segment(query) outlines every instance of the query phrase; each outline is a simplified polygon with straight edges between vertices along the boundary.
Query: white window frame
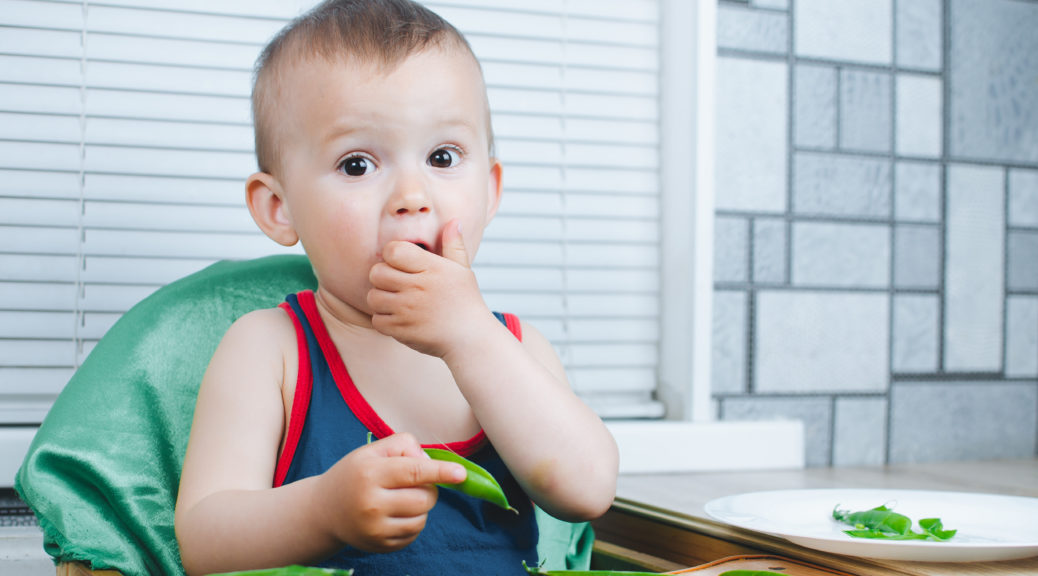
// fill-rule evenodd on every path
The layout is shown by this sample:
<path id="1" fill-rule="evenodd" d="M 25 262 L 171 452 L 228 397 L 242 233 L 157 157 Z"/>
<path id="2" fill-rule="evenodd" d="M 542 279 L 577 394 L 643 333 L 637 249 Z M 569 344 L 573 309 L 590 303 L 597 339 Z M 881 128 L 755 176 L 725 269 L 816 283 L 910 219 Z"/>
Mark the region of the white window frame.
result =
<path id="1" fill-rule="evenodd" d="M 607 422 L 621 450 L 621 473 L 669 472 L 804 467 L 804 425 L 798 421 L 765 421 L 743 422 L 717 421 L 711 395 L 714 197 L 716 26 L 716 0 L 661 0 L 660 79 L 660 136 L 662 224 L 661 301 L 662 305 L 658 394 L 667 407 L 666 421 L 615 421 Z"/>

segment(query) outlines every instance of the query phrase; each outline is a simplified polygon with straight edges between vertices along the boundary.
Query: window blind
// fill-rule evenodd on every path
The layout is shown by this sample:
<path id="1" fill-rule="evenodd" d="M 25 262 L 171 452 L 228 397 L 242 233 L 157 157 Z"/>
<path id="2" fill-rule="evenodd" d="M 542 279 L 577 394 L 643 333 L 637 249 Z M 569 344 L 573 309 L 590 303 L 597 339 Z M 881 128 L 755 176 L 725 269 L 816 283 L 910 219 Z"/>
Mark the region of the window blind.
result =
<path id="1" fill-rule="evenodd" d="M 122 0 L 88 1 L 0 0 L 0 426 L 37 425 L 77 366 L 120 315 L 160 286 L 222 259 L 242 259 L 286 251 L 259 233 L 243 205 L 243 180 L 254 168 L 249 98 L 252 65 L 261 47 L 286 21 L 314 3 L 310 0 Z M 505 195 L 500 213 L 488 230 L 474 269 L 492 308 L 514 312 L 536 324 L 557 347 L 576 390 L 605 417 L 656 417 L 664 411 L 655 398 L 659 324 L 658 9 L 656 0 L 458 0 L 426 2 L 465 33 L 484 65 L 499 151 L 505 167 Z"/>

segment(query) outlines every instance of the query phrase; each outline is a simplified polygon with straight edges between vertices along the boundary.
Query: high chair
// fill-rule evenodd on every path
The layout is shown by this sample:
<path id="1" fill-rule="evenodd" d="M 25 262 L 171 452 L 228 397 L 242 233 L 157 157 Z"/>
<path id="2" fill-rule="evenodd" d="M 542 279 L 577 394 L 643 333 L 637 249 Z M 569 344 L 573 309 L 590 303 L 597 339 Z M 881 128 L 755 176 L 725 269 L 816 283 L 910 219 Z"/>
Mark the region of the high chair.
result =
<path id="1" fill-rule="evenodd" d="M 198 387 L 213 351 L 232 322 L 251 310 L 278 305 L 287 294 L 317 286 L 309 262 L 304 256 L 284 255 L 237 262 L 221 262 L 165 286 L 133 307 L 109 330 L 67 384 L 43 422 L 16 477 L 16 489 L 35 514 L 43 531 L 45 551 L 54 558 L 59 575 L 127 576 L 152 574 L 183 575 L 174 529 L 174 511 L 182 460 L 186 449 Z M 539 555 L 551 569 L 588 568 L 594 536 L 589 525 L 564 523 L 536 510 L 540 532 Z"/>

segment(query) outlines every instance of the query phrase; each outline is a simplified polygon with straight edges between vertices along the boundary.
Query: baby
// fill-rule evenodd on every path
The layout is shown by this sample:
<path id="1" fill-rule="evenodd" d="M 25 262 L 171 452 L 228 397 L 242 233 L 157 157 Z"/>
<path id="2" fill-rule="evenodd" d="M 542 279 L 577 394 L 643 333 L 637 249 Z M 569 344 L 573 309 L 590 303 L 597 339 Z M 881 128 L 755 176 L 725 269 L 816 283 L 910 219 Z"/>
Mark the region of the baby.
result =
<path id="1" fill-rule="evenodd" d="M 302 242 L 318 281 L 316 290 L 289 295 L 281 307 L 251 312 L 232 325 L 215 353 L 201 385 L 174 518 L 184 567 L 191 575 L 293 564 L 315 564 L 356 569 L 359 575 L 482 574 L 522 573 L 522 562 L 537 564 L 534 504 L 561 520 L 582 521 L 604 514 L 614 496 L 618 459 L 615 443 L 600 419 L 572 393 L 552 345 L 534 328 L 511 315 L 490 312 L 469 265 L 502 198 L 502 165 L 494 158 L 489 109 L 481 68 L 464 37 L 440 17 L 410 0 L 330 0 L 292 22 L 266 47 L 257 64 L 253 103 L 259 171 L 246 180 L 247 205 L 256 223 L 270 238 L 286 246 Z M 460 465 L 427 458 L 422 446 L 445 447 L 480 464 L 496 477 L 519 515 L 437 485 L 462 482 L 466 473 Z"/>

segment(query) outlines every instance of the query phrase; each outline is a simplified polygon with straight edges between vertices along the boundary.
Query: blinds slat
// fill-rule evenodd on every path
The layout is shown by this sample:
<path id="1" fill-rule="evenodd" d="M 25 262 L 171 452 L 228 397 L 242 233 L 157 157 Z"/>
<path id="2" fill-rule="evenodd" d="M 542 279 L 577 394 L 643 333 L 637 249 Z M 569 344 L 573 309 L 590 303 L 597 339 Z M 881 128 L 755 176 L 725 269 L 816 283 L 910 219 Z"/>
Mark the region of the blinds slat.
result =
<path id="1" fill-rule="evenodd" d="M 83 26 L 82 4 L 70 4 L 24 0 L 0 0 L 0 25 L 18 26 L 22 27 L 67 30 L 79 32 Z"/>
<path id="2" fill-rule="evenodd" d="M 27 311 L 14 311 L 0 310 L 0 339 L 11 338 L 44 339 L 53 339 L 72 338 L 74 334 L 75 322 L 75 314 L 71 312 Z"/>
<path id="3" fill-rule="evenodd" d="M 86 171 L 96 172 L 183 177 L 218 178 L 236 179 L 241 181 L 254 170 L 255 160 L 252 154 L 241 152 L 151 149 L 98 145 L 86 145 L 84 160 Z M 0 153 L 4 149 L 0 143 Z"/>
<path id="4" fill-rule="evenodd" d="M 185 122 L 100 118 L 89 118 L 85 125 L 85 139 L 88 144 L 188 149 L 203 146 L 209 150 L 216 150 L 241 152 L 251 156 L 253 144 L 253 134 L 250 127 L 242 125 L 226 125 Z M 198 133 L 206 133 L 206 138 L 203 144 L 198 141 Z M 77 134 L 79 130 L 77 121 L 76 126 Z"/>
<path id="5" fill-rule="evenodd" d="M 483 291 L 496 292 L 514 291 L 523 292 L 561 292 L 565 287 L 562 270 L 550 268 L 537 268 L 497 267 L 484 265 L 477 267 L 474 271 L 480 287 Z"/>
<path id="6" fill-rule="evenodd" d="M 13 168 L 37 170 L 50 170 L 75 172 L 79 170 L 80 164 L 80 147 L 76 144 L 67 144 L 23 142 L 0 141 L 0 168 Z"/>
<path id="7" fill-rule="evenodd" d="M 572 370 L 568 375 L 572 385 L 579 390 L 583 390 L 600 394 L 611 392 L 625 392 L 638 391 L 646 393 L 651 393 L 655 387 L 655 374 L 653 370 L 633 368 L 627 369 L 610 369 L 606 370 L 581 368 Z"/>
<path id="8" fill-rule="evenodd" d="M 79 203 L 73 200 L 58 200 L 23 198 L 8 198 L 0 197 L 0 225 L 64 226 L 73 227 L 77 226 L 79 211 Z"/>
<path id="9" fill-rule="evenodd" d="M 0 244 L 5 252 L 25 254 L 53 255 L 58 254 L 75 254 L 79 241 L 77 231 L 73 228 L 37 227 L 7 226 L 0 226 Z"/>
<path id="10" fill-rule="evenodd" d="M 569 255 L 572 260 L 581 263 L 585 266 L 603 267 L 608 266 L 619 268 L 643 268 L 647 265 L 655 264 L 658 260 L 658 248 L 654 245 L 611 245 L 608 250 L 603 250 L 601 246 L 593 243 L 580 244 L 573 243 L 568 246 Z"/>
<path id="11" fill-rule="evenodd" d="M 19 169 L 11 170 L 0 169 L 0 195 L 47 198 L 78 198 L 78 175 L 73 174 L 26 170 L 19 167 Z"/>
<path id="12" fill-rule="evenodd" d="M 73 367 L 75 354 L 74 344 L 71 339 L 61 340 L 37 340 L 20 335 L 13 339 L 0 341 L 0 366 L 11 368 L 36 367 L 47 368 Z M 70 316 L 69 323 L 71 327 L 74 317 Z"/>
<path id="13" fill-rule="evenodd" d="M 651 294 L 659 294 L 659 271 L 654 267 L 640 270 L 634 269 L 572 269 L 566 271 L 566 284 L 569 289 L 582 292 L 644 293 Z M 655 263 L 644 263 L 649 267 Z"/>
<path id="14" fill-rule="evenodd" d="M 91 88 L 86 91 L 86 112 L 89 116 L 206 122 L 228 123 L 251 126 L 251 113 L 249 99 L 242 97 L 226 97 L 186 94 L 175 94 L 112 90 L 96 88 Z M 79 94 L 77 90 L 76 97 L 78 107 Z"/>
<path id="15" fill-rule="evenodd" d="M 62 114 L 78 116 L 83 108 L 79 89 L 70 87 L 36 86 L 4 83 L 0 81 L 0 111 L 11 112 Z"/>
<path id="16" fill-rule="evenodd" d="M 258 47 L 267 42 L 285 23 L 278 19 L 244 18 L 222 15 L 186 12 L 147 10 L 99 5 L 90 5 L 87 12 L 86 31 L 166 38 L 192 39 L 254 44 Z"/>
<path id="17" fill-rule="evenodd" d="M 652 343 L 658 342 L 659 328 L 658 321 L 654 318 L 649 319 L 635 318 L 617 318 L 597 319 L 579 318 L 571 321 L 568 328 L 570 340 L 580 342 L 629 342 Z"/>
<path id="18" fill-rule="evenodd" d="M 15 113 L 6 113 L 0 112 L 0 140 L 12 140 L 78 144 L 81 133 L 79 117 Z"/>
<path id="19" fill-rule="evenodd" d="M 246 71 L 194 68 L 180 66 L 101 62 L 91 62 L 87 64 L 85 80 L 88 87 L 104 89 L 196 94 L 208 96 L 217 96 L 249 98 L 251 91 L 251 73 Z"/>
<path id="20" fill-rule="evenodd" d="M 658 219 L 660 212 L 659 201 L 656 197 L 634 196 L 628 196 L 612 194 L 575 193 L 567 195 L 566 202 L 566 210 L 567 214 L 581 215 L 585 217 L 627 218 L 642 219 Z"/>
<path id="21" fill-rule="evenodd" d="M 160 286 L 91 284 L 85 288 L 80 299 L 80 308 L 84 311 L 91 314 L 102 313 L 113 313 L 120 314 L 126 312 L 135 304 L 155 291 Z M 92 336 L 99 338 L 100 334 Z"/>
<path id="22" fill-rule="evenodd" d="M 100 33 L 89 34 L 86 49 L 86 55 L 89 60 L 116 62 L 128 62 L 175 65 L 187 67 L 218 68 L 243 71 L 249 71 L 253 67 L 257 52 L 256 46 L 246 44 L 214 42 L 210 41 L 162 38 L 156 38 Z"/>
<path id="23" fill-rule="evenodd" d="M 76 282 L 76 257 L 72 255 L 46 255 L 26 253 L 22 254 L 3 253 L 17 248 L 9 244 L 0 254 L 0 278 L 15 282 Z"/>
<path id="24" fill-rule="evenodd" d="M 157 9 L 249 17 L 280 19 L 290 19 L 313 5 L 313 0 L 222 0 L 215 2 L 208 0 L 104 0 L 104 4 L 134 8 Z"/>
<path id="25" fill-rule="evenodd" d="M 239 259 L 256 258 L 280 251 L 270 245 L 270 240 L 257 231 L 247 234 L 215 233 L 195 233 L 135 231 L 88 229 L 83 233 L 83 252 L 90 256 L 121 256 L 214 259 L 224 258 Z"/>
<path id="26" fill-rule="evenodd" d="M 66 283 L 14 282 L 0 282 L 0 302 L 4 302 L 3 307 L 8 310 L 33 311 L 74 311 L 76 292 L 75 285 L 70 282 Z"/>
<path id="27" fill-rule="evenodd" d="M 81 60 L 72 58 L 48 58 L 29 56 L 0 55 L 0 77 L 11 83 L 79 86 L 81 78 Z"/>
<path id="28" fill-rule="evenodd" d="M 564 263 L 562 246 L 557 243 L 517 242 L 498 241 L 492 238 L 485 238 L 479 250 L 475 262 L 479 264 L 529 266 L 562 266 Z"/>
<path id="29" fill-rule="evenodd" d="M 16 368 L 0 367 L 0 395 L 8 394 L 27 395 L 57 395 L 74 372 L 69 368 Z"/>
<path id="30" fill-rule="evenodd" d="M 252 235 L 256 234 L 256 226 L 244 206 L 209 206 L 202 210 L 199 206 L 187 205 L 147 205 L 107 202 L 87 202 L 84 206 L 83 217 L 84 225 L 91 229 L 193 232 L 215 231 L 244 233 Z"/>
<path id="31" fill-rule="evenodd" d="M 119 174 L 85 174 L 83 195 L 86 199 L 122 201 L 145 203 L 240 206 L 244 205 L 244 182 L 239 179 L 205 179 Z"/>
<path id="32" fill-rule="evenodd" d="M 16 55 L 62 57 L 79 60 L 82 55 L 82 47 L 81 34 L 77 31 L 71 31 L 28 29 L 0 26 L 0 53 Z M 4 11 L 2 5 L 0 5 L 0 12 Z M 4 16 L 0 16 L 1 23 Z"/>
<path id="33" fill-rule="evenodd" d="M 173 258 L 156 259 L 146 257 L 140 258 L 113 256 L 104 256 L 90 255 L 85 258 L 82 274 L 82 281 L 89 285 L 98 284 L 137 284 L 161 286 L 200 270 L 214 263 L 217 258 L 203 259 Z"/>

